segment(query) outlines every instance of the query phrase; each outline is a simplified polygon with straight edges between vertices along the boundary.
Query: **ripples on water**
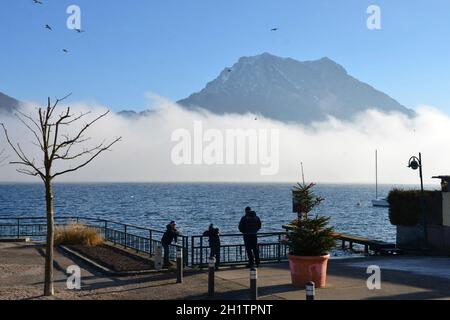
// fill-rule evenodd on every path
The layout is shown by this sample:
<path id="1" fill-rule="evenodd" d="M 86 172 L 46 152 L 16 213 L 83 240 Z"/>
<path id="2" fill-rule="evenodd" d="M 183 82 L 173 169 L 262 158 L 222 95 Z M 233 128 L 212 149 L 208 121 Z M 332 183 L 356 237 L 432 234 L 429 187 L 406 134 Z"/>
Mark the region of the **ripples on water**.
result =
<path id="1" fill-rule="evenodd" d="M 57 216 L 68 215 L 101 218 L 163 230 L 166 224 L 171 220 L 176 220 L 179 228 L 185 235 L 198 234 L 207 228 L 210 223 L 217 225 L 223 233 L 238 233 L 237 226 L 246 206 L 251 206 L 262 219 L 264 232 L 280 231 L 282 225 L 295 218 L 296 214 L 292 213 L 291 184 L 56 184 L 54 188 L 55 196 L 55 211 Z M 395 241 L 395 227 L 390 224 L 387 208 L 374 208 L 371 204 L 374 194 L 374 187 L 367 185 L 323 185 L 316 185 L 316 194 L 326 199 L 317 210 L 318 214 L 332 217 L 331 224 L 335 226 L 336 231 L 353 234 L 386 241 Z M 0 216 L 45 216 L 44 188 L 38 184 L 0 184 Z M 391 186 L 380 186 L 380 193 L 386 196 Z"/>

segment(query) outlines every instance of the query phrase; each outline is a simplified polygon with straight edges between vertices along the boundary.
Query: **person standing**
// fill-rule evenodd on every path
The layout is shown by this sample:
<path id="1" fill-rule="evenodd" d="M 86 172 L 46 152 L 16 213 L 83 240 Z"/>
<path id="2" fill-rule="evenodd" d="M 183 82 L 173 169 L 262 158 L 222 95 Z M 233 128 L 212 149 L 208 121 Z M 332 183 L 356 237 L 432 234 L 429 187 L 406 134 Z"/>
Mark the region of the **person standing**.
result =
<path id="1" fill-rule="evenodd" d="M 241 218 L 239 225 L 239 230 L 242 234 L 243 232 L 244 242 L 249 262 L 248 267 L 254 267 L 256 261 L 256 267 L 259 267 L 260 262 L 260 258 L 259 254 L 257 233 L 261 228 L 261 220 L 256 214 L 250 207 L 245 207 L 245 216 Z"/>
<path id="2" fill-rule="evenodd" d="M 219 269 L 220 261 L 220 245 L 221 247 L 220 238 L 220 231 L 218 228 L 214 228 L 214 224 L 211 224 L 208 229 L 208 230 L 203 233 L 203 236 L 207 236 L 208 238 L 210 249 L 210 257 L 214 257 L 216 260 L 215 269 L 217 270 Z"/>
<path id="3" fill-rule="evenodd" d="M 179 233 L 176 228 L 176 221 L 172 221 L 166 226 L 166 230 L 163 235 L 161 241 L 163 247 L 164 255 L 164 267 L 169 267 L 171 266 L 170 259 L 170 246 L 173 241 L 177 244 L 177 238 L 179 235 Z"/>

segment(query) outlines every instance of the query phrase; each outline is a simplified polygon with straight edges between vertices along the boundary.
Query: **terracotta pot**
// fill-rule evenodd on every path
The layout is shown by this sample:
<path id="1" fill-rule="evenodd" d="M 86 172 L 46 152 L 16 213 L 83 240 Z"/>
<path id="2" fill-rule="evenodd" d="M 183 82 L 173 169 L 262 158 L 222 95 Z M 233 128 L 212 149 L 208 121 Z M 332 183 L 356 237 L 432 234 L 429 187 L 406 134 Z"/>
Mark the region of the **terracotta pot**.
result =
<path id="1" fill-rule="evenodd" d="M 313 281 L 316 288 L 322 288 L 326 287 L 326 282 L 327 268 L 328 262 L 330 255 L 320 256 L 299 256 L 289 255 L 289 264 L 291 272 L 292 281 L 293 285 L 297 287 L 304 288 L 309 281 Z"/>

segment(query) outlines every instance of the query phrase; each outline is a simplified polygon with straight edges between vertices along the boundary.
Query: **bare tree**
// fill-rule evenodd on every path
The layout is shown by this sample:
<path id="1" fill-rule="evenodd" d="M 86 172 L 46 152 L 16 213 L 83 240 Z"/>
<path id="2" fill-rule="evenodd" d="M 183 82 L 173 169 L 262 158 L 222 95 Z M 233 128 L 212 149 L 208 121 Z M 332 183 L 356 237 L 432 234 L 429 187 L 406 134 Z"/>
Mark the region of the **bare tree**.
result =
<path id="1" fill-rule="evenodd" d="M 43 161 L 39 163 L 25 153 L 19 143 L 13 143 L 4 124 L 1 124 L 7 141 L 17 157 L 16 161 L 11 161 L 10 164 L 17 165 L 19 173 L 41 178 L 44 183 L 46 194 L 47 230 L 46 245 L 45 274 L 44 296 L 50 296 L 54 294 L 53 283 L 53 258 L 54 236 L 54 200 L 52 182 L 56 177 L 79 170 L 89 164 L 102 153 L 121 140 L 121 136 L 109 142 L 103 142 L 87 148 L 81 148 L 91 138 L 84 136 L 90 128 L 109 113 L 109 111 L 104 113 L 81 125 L 72 136 L 64 131 L 67 127 L 78 124 L 91 112 L 73 114 L 68 106 L 60 113 L 56 115 L 55 110 L 59 103 L 66 99 L 69 95 L 61 99 L 57 99 L 52 106 L 50 97 L 46 108 L 39 108 L 37 119 L 32 116 L 19 111 L 17 117 L 33 136 L 35 143 L 43 157 Z M 57 172 L 53 172 L 56 161 L 69 162 L 74 165 Z"/>

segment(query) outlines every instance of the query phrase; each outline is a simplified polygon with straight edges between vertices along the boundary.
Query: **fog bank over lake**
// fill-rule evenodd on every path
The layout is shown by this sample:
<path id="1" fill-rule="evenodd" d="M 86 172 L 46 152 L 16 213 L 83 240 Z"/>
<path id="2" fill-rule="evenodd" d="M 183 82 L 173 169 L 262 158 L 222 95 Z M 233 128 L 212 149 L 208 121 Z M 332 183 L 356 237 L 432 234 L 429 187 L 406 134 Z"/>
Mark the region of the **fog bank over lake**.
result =
<path id="1" fill-rule="evenodd" d="M 92 127 L 87 135 L 94 138 L 87 145 L 122 136 L 124 141 L 118 144 L 87 167 L 58 181 L 65 182 L 265 182 L 292 182 L 300 179 L 300 162 L 304 163 L 306 179 L 317 182 L 338 183 L 374 183 L 375 168 L 374 150 L 378 149 L 379 182 L 391 184 L 418 184 L 418 175 L 406 167 L 410 157 L 422 151 L 425 183 L 436 183 L 430 176 L 449 173 L 450 148 L 446 148 L 450 134 L 450 118 L 435 108 L 424 106 L 416 108 L 416 117 L 410 118 L 399 113 L 386 114 L 372 110 L 356 115 L 352 121 L 342 121 L 332 118 L 309 125 L 289 124 L 265 118 L 255 114 L 239 115 L 235 114 L 217 115 L 202 111 L 189 111 L 169 101 L 153 95 L 150 104 L 153 111 L 142 117 L 128 118 L 112 113 Z M 223 135 L 229 130 L 277 131 L 279 135 L 278 145 L 270 145 L 266 148 L 273 161 L 278 160 L 277 174 L 261 175 L 261 169 L 268 166 L 258 161 L 250 161 L 247 154 L 245 164 L 210 164 L 206 162 L 178 165 L 173 162 L 172 155 L 177 142 L 173 140 L 173 133 L 181 129 L 194 134 L 195 123 L 201 123 L 204 131 L 212 130 Z M 13 140 L 20 143 L 25 152 L 33 155 L 37 159 L 41 158 L 36 146 L 32 144 L 33 136 L 17 119 L 5 117 L 0 121 L 5 123 Z M 18 174 L 11 165 L 0 167 L 0 182 L 25 182 L 38 180 Z M 105 111 L 107 107 L 88 103 L 67 103 L 73 112 L 91 111 L 93 116 Z M 24 106 L 25 114 L 36 113 L 34 103 Z M 2 135 L 0 142 L 10 156 L 10 161 L 14 158 Z M 211 143 L 211 137 L 203 137 L 203 152 Z"/>

